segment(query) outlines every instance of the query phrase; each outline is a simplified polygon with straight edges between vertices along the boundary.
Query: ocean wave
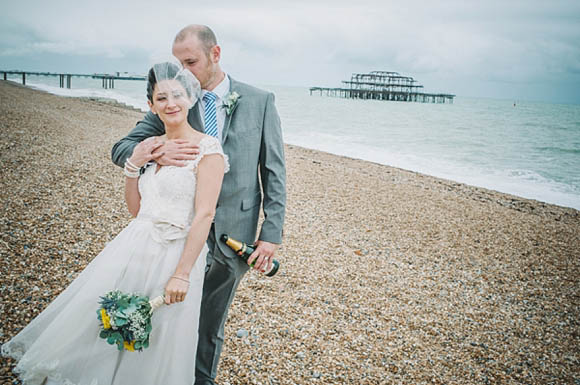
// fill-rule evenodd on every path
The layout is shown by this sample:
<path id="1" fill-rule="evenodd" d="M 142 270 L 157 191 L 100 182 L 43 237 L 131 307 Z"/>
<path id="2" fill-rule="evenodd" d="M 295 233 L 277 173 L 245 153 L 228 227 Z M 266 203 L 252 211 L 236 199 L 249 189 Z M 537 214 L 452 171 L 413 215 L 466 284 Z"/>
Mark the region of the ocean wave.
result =
<path id="1" fill-rule="evenodd" d="M 87 97 L 108 99 L 112 99 L 118 102 L 138 109 L 145 112 L 149 109 L 144 97 L 139 98 L 111 89 L 87 88 L 74 88 L 70 89 L 39 83 L 33 83 L 29 82 L 27 85 L 33 88 L 45 91 L 56 95 L 70 97 Z"/>
<path id="2" fill-rule="evenodd" d="M 580 148 L 567 148 L 551 146 L 542 146 L 540 147 L 536 147 L 535 149 L 543 152 L 547 152 L 561 154 L 571 154 L 580 155 Z"/>
<path id="3" fill-rule="evenodd" d="M 346 140 L 337 138 L 327 134 L 312 132 L 308 135 L 285 135 L 285 142 L 303 147 L 364 160 L 408 170 L 475 186 L 494 190 L 522 197 L 573 208 L 580 210 L 580 187 L 576 187 L 547 178 L 535 171 L 522 169 L 493 169 L 484 165 L 479 165 L 462 162 L 455 162 L 426 156 L 379 148 L 363 144 L 354 144 Z"/>

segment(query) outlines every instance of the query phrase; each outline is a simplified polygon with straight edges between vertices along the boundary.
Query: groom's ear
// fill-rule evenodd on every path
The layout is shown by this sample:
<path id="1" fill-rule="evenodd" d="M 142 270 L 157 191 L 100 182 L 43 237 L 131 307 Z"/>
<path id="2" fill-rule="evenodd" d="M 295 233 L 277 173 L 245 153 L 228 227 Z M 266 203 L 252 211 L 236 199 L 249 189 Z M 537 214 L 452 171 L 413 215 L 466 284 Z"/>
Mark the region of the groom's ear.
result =
<path id="1" fill-rule="evenodd" d="M 218 63 L 221 57 L 221 47 L 218 45 L 216 45 L 212 47 L 210 51 L 210 57 L 211 61 L 215 64 Z"/>

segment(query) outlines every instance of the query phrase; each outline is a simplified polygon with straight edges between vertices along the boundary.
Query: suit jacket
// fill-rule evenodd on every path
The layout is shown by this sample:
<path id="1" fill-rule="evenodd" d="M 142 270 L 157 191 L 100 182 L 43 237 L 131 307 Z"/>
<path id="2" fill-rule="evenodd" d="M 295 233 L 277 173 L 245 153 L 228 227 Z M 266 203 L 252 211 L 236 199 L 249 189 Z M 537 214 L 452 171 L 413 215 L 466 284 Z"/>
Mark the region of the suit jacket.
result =
<path id="1" fill-rule="evenodd" d="M 286 200 L 286 179 L 283 141 L 279 117 L 275 107 L 273 94 L 234 80 L 230 76 L 230 92 L 237 92 L 240 96 L 231 114 L 226 116 L 222 134 L 222 146 L 230 161 L 230 171 L 224 177 L 215 215 L 215 234 L 209 235 L 217 240 L 224 233 L 234 238 L 251 244 L 255 240 L 261 203 L 263 203 L 264 219 L 258 239 L 277 244 L 281 244 Z M 136 145 L 147 137 L 163 135 L 165 132 L 163 123 L 155 114 L 148 112 L 145 116 L 127 136 L 115 144 L 112 150 L 112 158 L 114 163 L 122 167 Z M 204 132 L 197 102 L 188 112 L 188 122 L 195 129 Z M 218 245 L 223 254 L 231 258 L 235 256 L 232 250 L 219 240 Z"/>

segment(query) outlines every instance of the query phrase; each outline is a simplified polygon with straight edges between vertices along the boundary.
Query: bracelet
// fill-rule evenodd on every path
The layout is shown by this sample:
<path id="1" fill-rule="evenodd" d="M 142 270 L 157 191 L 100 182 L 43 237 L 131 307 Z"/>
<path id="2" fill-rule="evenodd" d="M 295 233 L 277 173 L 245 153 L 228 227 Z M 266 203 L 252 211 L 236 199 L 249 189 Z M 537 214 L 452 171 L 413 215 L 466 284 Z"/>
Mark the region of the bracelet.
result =
<path id="1" fill-rule="evenodd" d="M 140 172 L 138 171 L 133 171 L 127 168 L 127 166 L 125 166 L 124 171 L 124 175 L 129 178 L 139 178 L 140 174 Z"/>
<path id="2" fill-rule="evenodd" d="M 129 158 L 127 158 L 125 164 L 125 166 L 131 166 L 129 167 L 135 170 L 140 170 L 141 168 L 142 167 L 138 167 L 131 162 Z"/>
<path id="3" fill-rule="evenodd" d="M 171 278 L 174 278 L 188 283 L 189 285 L 190 281 L 186 279 L 185 279 L 175 276 L 171 276 Z"/>
<path id="4" fill-rule="evenodd" d="M 139 172 L 140 170 L 141 169 L 136 169 L 131 167 L 129 164 L 125 163 L 124 168 L 129 171 L 132 172 Z"/>

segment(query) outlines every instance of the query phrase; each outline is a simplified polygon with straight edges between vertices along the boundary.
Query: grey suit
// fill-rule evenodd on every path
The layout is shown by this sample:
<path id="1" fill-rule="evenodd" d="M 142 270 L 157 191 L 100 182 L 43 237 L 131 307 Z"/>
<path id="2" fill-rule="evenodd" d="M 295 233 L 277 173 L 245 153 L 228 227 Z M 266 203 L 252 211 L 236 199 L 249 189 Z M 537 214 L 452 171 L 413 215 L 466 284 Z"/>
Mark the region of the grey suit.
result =
<path id="1" fill-rule="evenodd" d="M 258 239 L 277 244 L 281 243 L 286 201 L 284 149 L 279 117 L 274 104 L 274 95 L 230 78 L 230 92 L 236 92 L 241 96 L 231 114 L 226 117 L 222 133 L 222 146 L 230 161 L 230 170 L 224 177 L 215 217 L 208 239 L 208 245 L 210 250 L 202 300 L 196 368 L 196 384 L 213 384 L 224 339 L 224 326 L 229 306 L 233 299 L 237 286 L 249 267 L 218 239 L 224 233 L 236 239 L 251 243 L 255 240 L 261 202 L 265 217 Z M 131 155 L 136 144 L 148 137 L 162 135 L 164 131 L 163 124 L 157 116 L 149 112 L 127 136 L 114 145 L 112 152 L 113 162 L 122 167 L 126 159 Z M 203 130 L 197 103 L 188 113 L 189 124 L 199 131 Z"/>

